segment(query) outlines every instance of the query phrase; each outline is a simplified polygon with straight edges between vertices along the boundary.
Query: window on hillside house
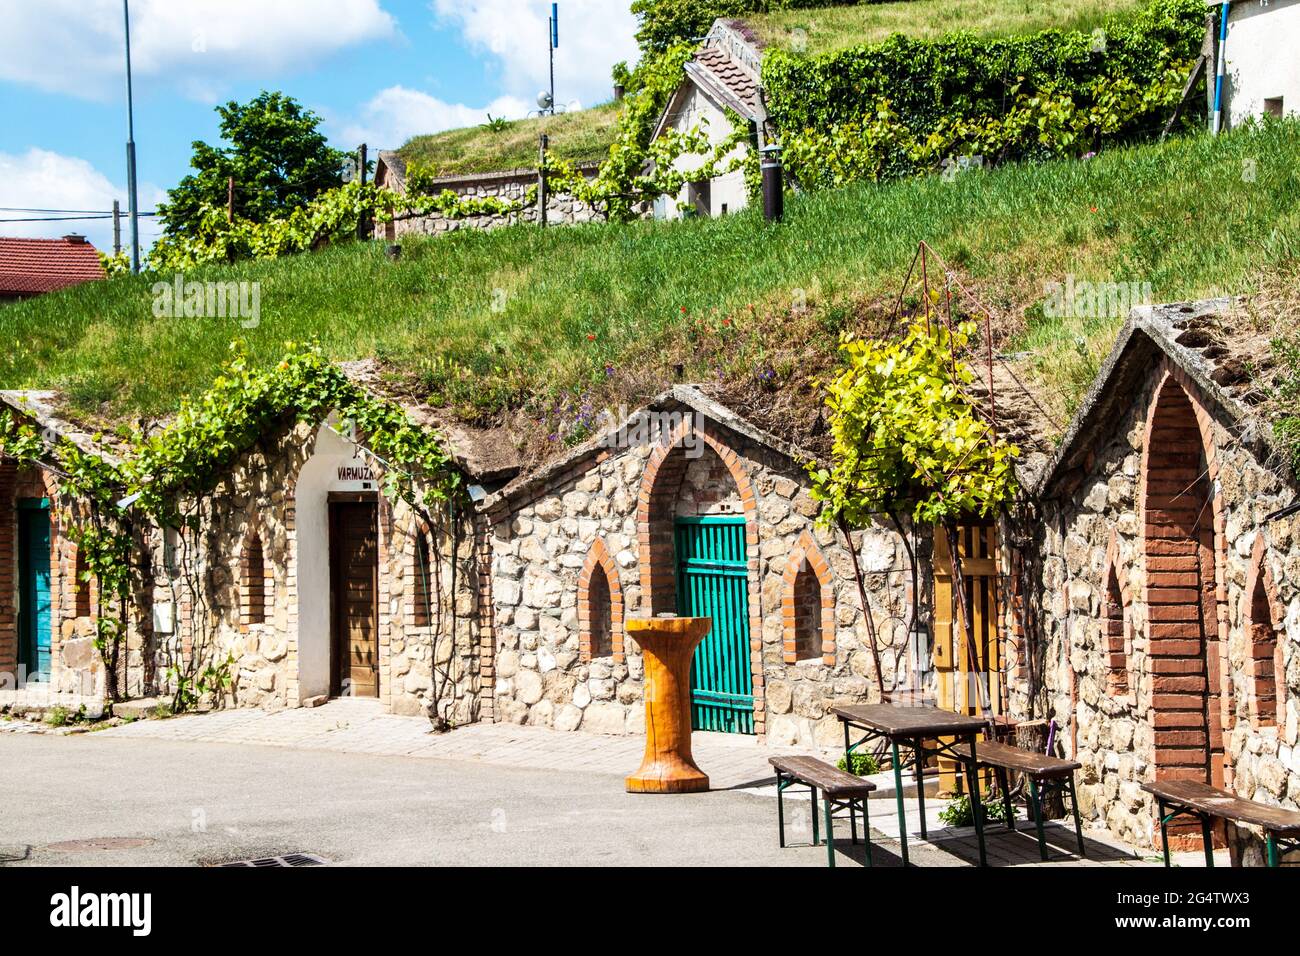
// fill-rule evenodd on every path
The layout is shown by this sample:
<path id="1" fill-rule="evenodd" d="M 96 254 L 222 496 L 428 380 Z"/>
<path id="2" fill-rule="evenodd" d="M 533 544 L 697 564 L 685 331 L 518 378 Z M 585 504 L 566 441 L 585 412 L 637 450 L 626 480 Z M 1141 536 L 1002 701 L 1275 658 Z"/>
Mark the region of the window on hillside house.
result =
<path id="1" fill-rule="evenodd" d="M 432 624 L 432 607 L 434 592 L 431 575 L 432 570 L 431 549 L 428 535 L 422 531 L 417 531 L 415 542 L 415 551 L 413 565 L 413 584 L 412 595 L 415 627 L 426 627 Z"/>
<path id="2" fill-rule="evenodd" d="M 1107 690 L 1113 694 L 1123 694 L 1128 692 L 1128 662 L 1125 643 L 1125 628 L 1123 599 L 1115 569 L 1111 567 L 1109 573 L 1102 616 L 1102 629 L 1107 662 Z"/>
<path id="3" fill-rule="evenodd" d="M 77 547 L 74 565 L 74 579 L 73 584 L 75 591 L 74 611 L 75 617 L 82 618 L 91 616 L 91 599 L 88 564 L 82 547 Z"/>
<path id="4" fill-rule="evenodd" d="M 264 623 L 266 618 L 266 590 L 263 546 L 259 536 L 254 535 L 245 546 L 243 564 L 244 586 L 244 622 L 250 625 Z"/>
<path id="5" fill-rule="evenodd" d="M 822 639 L 821 585 L 811 567 L 805 562 L 796 576 L 794 584 L 795 619 L 795 661 L 819 660 L 822 656 Z"/>
<path id="6" fill-rule="evenodd" d="M 588 589 L 590 658 L 607 657 L 613 655 L 613 626 L 611 592 L 608 576 L 603 566 L 598 564 L 593 568 Z"/>
<path id="7" fill-rule="evenodd" d="M 1278 710 L 1276 662 L 1277 648 L 1277 634 L 1273 623 L 1272 610 L 1262 574 L 1259 574 L 1250 600 L 1249 645 L 1251 658 L 1249 663 L 1253 697 L 1251 713 L 1252 721 L 1256 726 L 1268 726 L 1276 723 Z"/>

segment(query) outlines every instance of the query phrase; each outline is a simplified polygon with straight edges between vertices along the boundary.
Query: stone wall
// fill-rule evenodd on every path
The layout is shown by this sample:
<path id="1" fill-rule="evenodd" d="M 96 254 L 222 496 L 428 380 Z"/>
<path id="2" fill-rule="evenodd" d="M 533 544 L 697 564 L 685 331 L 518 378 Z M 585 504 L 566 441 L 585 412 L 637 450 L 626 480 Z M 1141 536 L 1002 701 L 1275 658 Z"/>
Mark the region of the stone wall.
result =
<path id="1" fill-rule="evenodd" d="M 200 530 L 155 535 L 152 544 L 155 579 L 154 603 L 177 620 L 172 634 L 159 637 L 173 663 L 181 662 L 190 675 L 228 662 L 231 684 L 227 693 L 208 695 L 207 706 L 295 707 L 329 694 L 327 666 L 330 652 L 328 577 L 307 580 L 306 567 L 329 547 L 320 530 L 326 525 L 323 490 L 304 505 L 305 471 L 311 469 L 313 482 L 350 447 L 330 429 L 299 425 L 274 436 L 266 436 L 258 449 L 246 455 L 208 496 L 187 506 Z M 429 567 L 432 614 L 418 606 L 416 534 L 426 532 L 428 519 L 403 502 L 392 503 L 378 493 L 378 646 L 379 696 L 387 711 L 405 715 L 433 713 L 457 725 L 477 719 L 477 628 L 472 527 L 462 518 L 455 531 L 456 569 L 452 569 L 453 528 L 446 520 L 433 515 Z M 369 481 L 349 479 L 341 485 L 349 493 L 370 493 L 381 486 L 382 475 L 376 467 Z M 249 585 L 260 591 L 265 612 L 250 615 Z M 250 566 L 261 566 L 261 588 L 249 580 Z M 250 549 L 260 548 L 261 562 L 247 560 Z M 169 558 L 167 552 L 178 547 L 179 557 Z"/>
<path id="2" fill-rule="evenodd" d="M 636 642 L 622 640 L 618 621 L 609 656 L 584 659 L 585 630 L 597 616 L 586 592 L 593 573 L 613 573 L 614 607 L 633 617 L 661 612 L 672 596 L 654 595 L 673 568 L 651 514 L 662 504 L 670 528 L 672 515 L 731 513 L 747 516 L 751 646 L 757 730 L 775 743 L 834 744 L 841 740 L 838 722 L 828 712 L 833 704 L 875 699 L 874 673 L 849 558 L 836 533 L 815 527 L 818 506 L 811 498 L 804 473 L 785 452 L 683 407 L 669 410 L 687 417 L 687 440 L 700 446 L 698 458 L 662 441 L 595 449 L 518 488 L 508 490 L 489 507 L 493 644 L 497 664 L 493 701 L 496 720 L 614 734 L 644 732 L 643 668 Z M 905 566 L 901 545 L 893 531 L 871 530 L 862 545 L 883 640 L 901 640 L 906 607 L 901 574 L 878 574 Z M 796 573 L 802 566 L 817 577 L 818 587 L 801 591 L 815 596 L 823 647 L 813 660 L 790 661 L 786 644 L 793 641 L 797 608 L 787 629 L 786 608 L 794 599 Z"/>
<path id="3" fill-rule="evenodd" d="M 1155 363 L 1124 414 L 1093 447 L 1084 473 L 1044 513 L 1042 602 L 1048 711 L 1062 728 L 1062 750 L 1083 762 L 1079 792 L 1083 814 L 1129 842 L 1148 845 L 1159 839 L 1152 802 L 1139 785 L 1157 774 L 1194 776 L 1178 753 L 1201 745 L 1198 731 L 1189 728 L 1180 711 L 1189 693 L 1205 687 L 1211 774 L 1241 796 L 1293 808 L 1300 807 L 1300 751 L 1296 751 L 1300 693 L 1300 524 L 1295 517 L 1265 524 L 1265 516 L 1293 500 L 1296 490 L 1258 459 L 1191 378 L 1165 358 Z M 1182 506 L 1162 500 L 1152 456 L 1188 456 L 1187 433 L 1208 500 L 1194 502 L 1204 529 L 1204 566 L 1200 575 L 1179 572 L 1171 549 L 1160 550 L 1168 509 Z M 1258 684 L 1250 617 L 1253 582 L 1263 579 L 1277 644 L 1276 719 L 1253 719 Z M 1194 665 L 1187 610 L 1204 601 L 1206 662 L 1202 674 Z M 1177 435 L 1167 417 L 1154 410 L 1185 394 L 1195 415 Z M 1236 849 L 1257 859 L 1258 843 L 1234 832 Z M 1023 683 L 1016 712 L 1026 712 Z"/>
<path id="4" fill-rule="evenodd" d="M 21 710 L 62 706 L 74 712 L 84 706 L 89 716 L 101 714 L 107 692 L 103 662 L 94 644 L 99 595 L 93 582 L 86 588 L 78 583 L 77 547 L 64 531 L 64 510 L 77 504 L 60 499 L 57 482 L 40 468 L 19 465 L 12 460 L 0 460 L 0 659 L 0 707 Z M 43 499 L 50 501 L 50 667 L 46 681 L 33 682 L 19 665 L 18 654 L 20 608 L 18 503 L 24 499 Z M 138 652 L 144 641 L 138 631 L 131 630 L 127 645 Z M 122 683 L 127 685 L 125 666 Z"/>
<path id="5" fill-rule="evenodd" d="M 391 241 L 398 240 L 405 235 L 434 235 L 464 229 L 493 229 L 518 223 L 536 223 L 539 219 L 539 210 L 535 202 L 518 212 L 501 215 L 471 216 L 457 219 L 438 214 L 401 219 L 392 223 L 376 225 L 376 235 Z M 524 169 L 505 172 L 443 178 L 434 181 L 432 188 L 436 194 L 448 190 L 463 198 L 497 198 L 510 203 L 523 202 L 530 188 L 538 184 L 537 170 Z M 604 215 L 570 194 L 556 193 L 548 196 L 547 219 L 549 225 L 577 224 L 604 221 Z M 583 171 L 590 178 L 594 178 L 595 169 Z"/>

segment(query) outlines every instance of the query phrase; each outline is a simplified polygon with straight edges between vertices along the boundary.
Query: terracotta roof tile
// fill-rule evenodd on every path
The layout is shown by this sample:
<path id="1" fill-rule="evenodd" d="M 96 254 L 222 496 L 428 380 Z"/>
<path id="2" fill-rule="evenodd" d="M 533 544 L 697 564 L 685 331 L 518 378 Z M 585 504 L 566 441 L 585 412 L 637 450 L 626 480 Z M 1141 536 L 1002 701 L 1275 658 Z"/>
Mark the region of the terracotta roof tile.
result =
<path id="1" fill-rule="evenodd" d="M 104 279 L 105 273 L 94 245 L 83 239 L 33 239 L 0 237 L 0 296 L 23 296 L 40 294 L 89 281 Z"/>
<path id="2" fill-rule="evenodd" d="M 706 47 L 695 54 L 695 62 L 706 69 L 741 102 L 752 108 L 758 104 L 758 85 L 750 73 L 728 55 L 724 50 L 714 47 Z"/>

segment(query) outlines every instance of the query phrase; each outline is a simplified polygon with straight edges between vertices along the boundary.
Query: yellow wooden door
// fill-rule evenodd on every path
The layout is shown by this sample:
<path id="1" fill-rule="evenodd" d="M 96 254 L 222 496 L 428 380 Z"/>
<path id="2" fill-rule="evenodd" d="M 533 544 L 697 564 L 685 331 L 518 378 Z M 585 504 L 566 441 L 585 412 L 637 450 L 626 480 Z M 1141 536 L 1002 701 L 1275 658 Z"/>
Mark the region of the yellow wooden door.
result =
<path id="1" fill-rule="evenodd" d="M 960 622 L 960 613 L 955 594 L 947 537 L 941 528 L 935 529 L 933 555 L 934 587 L 934 662 L 938 705 L 943 709 L 970 715 L 1001 715 L 1004 695 L 1002 646 L 999 636 L 999 606 L 996 527 L 989 522 L 960 526 L 958 537 L 967 599 L 974 625 L 972 639 L 968 641 Z M 940 761 L 940 790 L 947 793 L 958 792 L 958 776 L 955 762 L 945 758 Z"/>

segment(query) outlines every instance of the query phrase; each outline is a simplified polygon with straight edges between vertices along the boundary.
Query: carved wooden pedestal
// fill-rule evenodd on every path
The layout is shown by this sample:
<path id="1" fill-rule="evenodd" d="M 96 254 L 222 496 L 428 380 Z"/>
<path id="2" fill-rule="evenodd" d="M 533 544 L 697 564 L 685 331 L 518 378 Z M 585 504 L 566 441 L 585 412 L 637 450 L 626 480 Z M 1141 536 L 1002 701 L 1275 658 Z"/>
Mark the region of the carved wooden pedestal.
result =
<path id="1" fill-rule="evenodd" d="M 693 653 L 711 627 L 710 618 L 656 618 L 652 619 L 630 619 L 625 622 L 626 632 L 641 647 L 644 658 L 646 714 L 646 748 L 643 763 L 637 772 L 626 778 L 627 792 L 672 793 L 708 791 L 710 779 L 693 762 L 691 745 L 690 674 Z"/>

